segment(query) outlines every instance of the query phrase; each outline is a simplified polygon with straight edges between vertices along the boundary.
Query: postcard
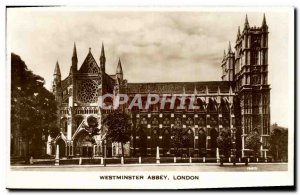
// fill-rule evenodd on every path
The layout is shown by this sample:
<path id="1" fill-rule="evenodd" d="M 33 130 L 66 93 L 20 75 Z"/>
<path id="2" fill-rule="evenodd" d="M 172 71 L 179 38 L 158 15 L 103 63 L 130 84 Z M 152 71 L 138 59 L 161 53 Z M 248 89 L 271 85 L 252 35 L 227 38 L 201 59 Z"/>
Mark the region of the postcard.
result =
<path id="1" fill-rule="evenodd" d="M 283 8 L 261 7 L 126 7 L 114 8 L 61 6 L 63 7 L 7 7 L 7 91 L 8 97 L 7 113 L 8 117 L 7 142 L 7 188 L 12 189 L 186 189 L 287 186 L 294 186 L 294 9 L 290 7 Z"/>

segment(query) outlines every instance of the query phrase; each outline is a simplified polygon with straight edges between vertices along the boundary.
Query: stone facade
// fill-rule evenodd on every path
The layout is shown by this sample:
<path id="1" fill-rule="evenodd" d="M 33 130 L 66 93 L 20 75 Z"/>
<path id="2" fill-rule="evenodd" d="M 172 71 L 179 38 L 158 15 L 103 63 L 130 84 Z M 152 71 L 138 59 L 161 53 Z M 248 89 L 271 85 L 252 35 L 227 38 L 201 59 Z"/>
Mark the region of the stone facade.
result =
<path id="1" fill-rule="evenodd" d="M 260 133 L 263 144 L 261 148 L 261 155 L 267 155 L 265 147 L 270 131 L 270 87 L 268 83 L 268 27 L 264 16 L 261 27 L 250 27 L 247 16 L 242 33 L 239 28 L 233 51 L 230 44 L 227 52 L 224 51 L 224 55 L 221 65 L 223 71 L 221 81 L 197 82 L 142 83 L 130 83 L 124 78 L 121 61 L 118 62 L 116 73 L 112 75 L 105 73 L 106 60 L 103 43 L 98 65 L 90 50 L 79 70 L 76 47 L 74 43 L 72 62 L 69 75 L 62 81 L 58 61 L 56 64 L 52 89 L 59 106 L 59 119 L 58 124 L 61 128 L 61 133 L 55 140 L 49 138 L 47 150 L 48 154 L 55 154 L 51 149 L 56 143 L 60 145 L 60 154 L 64 156 L 87 156 L 91 153 L 95 156 L 116 156 L 120 154 L 120 144 L 106 142 L 104 133 L 95 137 L 96 144 L 91 144 L 89 137 L 83 127 L 87 122 L 88 118 L 93 117 L 98 120 L 101 131 L 105 132 L 102 122 L 104 115 L 114 110 L 103 110 L 99 108 L 100 101 L 99 97 L 109 93 L 115 95 L 122 93 L 132 97 L 136 94 L 140 94 L 144 97 L 149 94 L 170 95 L 178 94 L 196 97 L 195 103 L 200 109 L 190 110 L 185 107 L 180 109 L 171 109 L 167 107 L 160 109 L 159 104 L 152 106 L 148 109 L 133 109 L 129 111 L 133 123 L 131 140 L 125 147 L 125 153 L 129 156 L 154 156 L 158 145 L 163 156 L 173 156 L 175 150 L 171 143 L 173 138 L 171 131 L 172 127 L 179 126 L 184 131 L 184 135 L 190 138 L 188 144 L 181 150 L 188 156 L 215 156 L 217 144 L 217 136 L 221 129 L 232 129 L 238 156 L 243 156 L 248 151 L 245 147 L 245 138 L 249 132 L 255 130 Z M 180 98 L 175 101 L 176 105 L 180 104 Z"/>

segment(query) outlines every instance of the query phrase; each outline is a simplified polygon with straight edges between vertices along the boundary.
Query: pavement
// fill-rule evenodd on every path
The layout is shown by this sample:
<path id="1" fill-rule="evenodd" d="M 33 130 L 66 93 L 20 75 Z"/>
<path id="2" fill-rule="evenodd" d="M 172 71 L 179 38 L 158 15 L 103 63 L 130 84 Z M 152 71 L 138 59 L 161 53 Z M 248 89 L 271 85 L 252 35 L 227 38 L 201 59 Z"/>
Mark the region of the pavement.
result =
<path id="1" fill-rule="evenodd" d="M 250 163 L 246 167 L 244 163 L 237 163 L 235 167 L 232 163 L 226 163 L 222 166 L 218 163 L 165 163 L 163 164 L 109 164 L 105 166 L 103 165 L 56 165 L 40 165 L 18 166 L 11 166 L 11 170 L 16 171 L 68 171 L 72 172 L 77 171 L 81 172 L 92 171 L 138 171 L 175 171 L 208 172 L 236 172 L 253 171 L 251 172 L 260 171 L 288 171 L 288 163 Z"/>

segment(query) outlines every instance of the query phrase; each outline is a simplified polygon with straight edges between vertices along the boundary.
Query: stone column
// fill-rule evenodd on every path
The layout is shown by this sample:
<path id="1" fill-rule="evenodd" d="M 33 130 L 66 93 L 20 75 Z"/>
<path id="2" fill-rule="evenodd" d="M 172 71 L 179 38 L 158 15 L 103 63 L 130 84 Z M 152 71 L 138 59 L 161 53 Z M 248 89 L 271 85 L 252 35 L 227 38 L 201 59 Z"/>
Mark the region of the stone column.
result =
<path id="1" fill-rule="evenodd" d="M 59 146 L 57 143 L 56 148 L 55 164 L 56 166 L 59 165 Z"/>

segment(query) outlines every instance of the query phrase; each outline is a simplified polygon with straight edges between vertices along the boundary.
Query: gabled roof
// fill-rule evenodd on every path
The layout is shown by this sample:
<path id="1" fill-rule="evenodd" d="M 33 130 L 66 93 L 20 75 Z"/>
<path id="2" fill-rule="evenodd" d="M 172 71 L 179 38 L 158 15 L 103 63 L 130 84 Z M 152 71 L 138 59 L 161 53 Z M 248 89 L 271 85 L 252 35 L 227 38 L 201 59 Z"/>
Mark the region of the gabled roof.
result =
<path id="1" fill-rule="evenodd" d="M 98 65 L 91 52 L 89 52 L 82 65 L 81 66 L 80 70 L 79 68 L 79 73 L 88 73 L 93 74 L 100 73 L 101 71 L 99 66 Z"/>

